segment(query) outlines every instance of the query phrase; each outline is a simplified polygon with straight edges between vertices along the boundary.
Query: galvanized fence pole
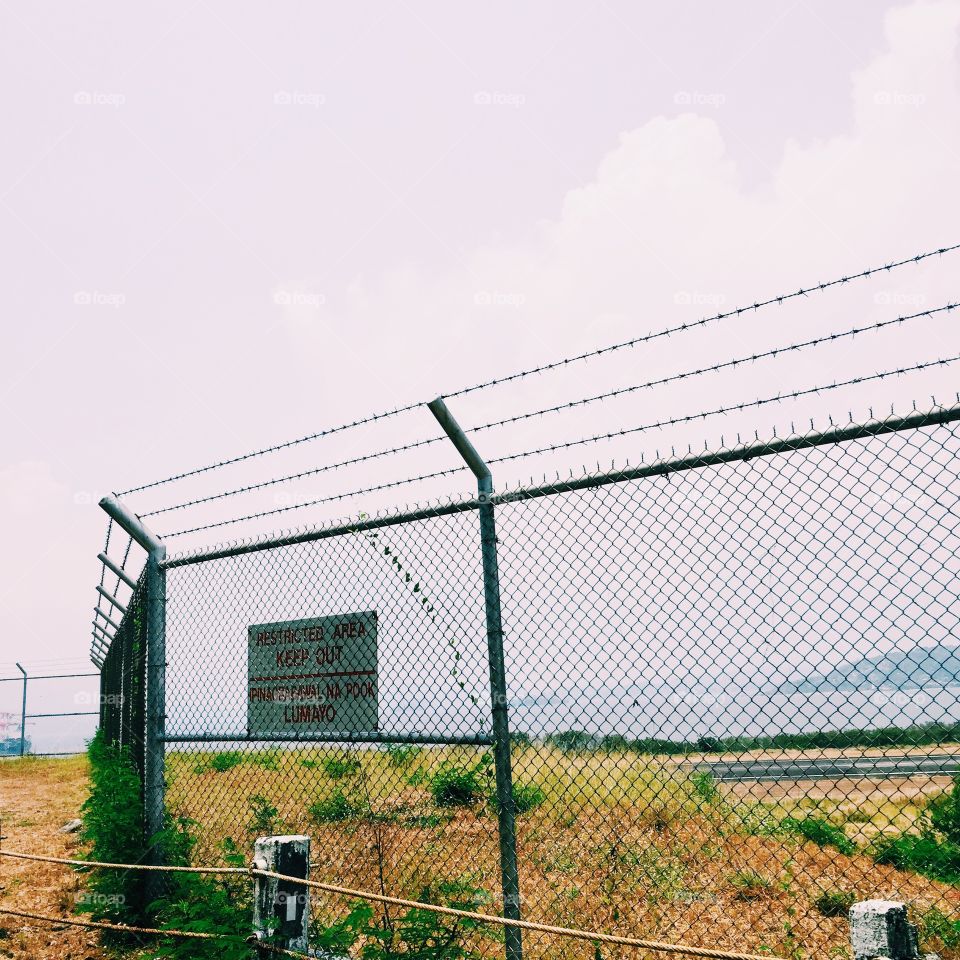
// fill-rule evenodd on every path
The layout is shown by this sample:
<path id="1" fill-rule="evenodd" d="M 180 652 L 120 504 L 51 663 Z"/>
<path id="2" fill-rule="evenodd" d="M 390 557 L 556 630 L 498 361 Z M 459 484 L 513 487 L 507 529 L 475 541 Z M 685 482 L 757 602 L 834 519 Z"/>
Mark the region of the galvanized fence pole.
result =
<path id="1" fill-rule="evenodd" d="M 19 669 L 23 676 L 22 704 L 21 717 L 20 757 L 25 756 L 26 731 L 26 714 L 28 673 L 18 661 L 15 665 Z"/>
<path id="2" fill-rule="evenodd" d="M 489 468 L 448 409 L 442 397 L 428 403 L 428 407 L 477 478 L 480 504 L 479 511 L 487 636 L 494 758 L 497 798 L 499 842 L 504 916 L 510 919 L 520 919 L 520 899 L 516 847 L 515 809 L 513 793 L 509 713 L 503 649 L 497 544 L 494 509 L 490 498 L 493 492 L 492 475 Z M 508 927 L 505 931 L 506 960 L 522 960 L 522 938 L 520 929 Z"/>
<path id="3" fill-rule="evenodd" d="M 147 634 L 146 697 L 143 780 L 145 833 L 148 840 L 164 829 L 165 817 L 164 737 L 165 733 L 165 673 L 166 659 L 165 636 L 166 573 L 162 566 L 166 556 L 166 547 L 138 518 L 114 497 L 105 497 L 100 502 L 101 508 L 147 552 L 146 576 L 146 630 Z M 158 865 L 162 859 L 162 853 L 155 845 L 150 851 L 150 861 Z M 150 874 L 152 888 L 158 891 L 160 874 Z"/>

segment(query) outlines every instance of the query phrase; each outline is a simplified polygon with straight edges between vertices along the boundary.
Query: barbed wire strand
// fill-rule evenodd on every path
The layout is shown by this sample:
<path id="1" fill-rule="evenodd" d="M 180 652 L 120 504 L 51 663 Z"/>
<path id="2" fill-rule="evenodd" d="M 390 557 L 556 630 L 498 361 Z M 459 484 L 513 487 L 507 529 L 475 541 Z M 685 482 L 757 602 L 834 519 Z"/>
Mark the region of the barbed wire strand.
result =
<path id="1" fill-rule="evenodd" d="M 895 269 L 960 249 L 959 243 L 926 252 L 799 289 L 795 292 L 756 301 L 751 305 L 744 306 L 596 349 L 442 394 L 445 398 L 454 398 L 591 359 L 618 350 L 631 348 L 660 338 L 776 304 L 780 305 L 790 300 Z M 418 401 L 278 444 L 262 448 L 120 491 L 118 497 L 140 492 L 315 440 L 323 437 L 396 416 L 422 407 L 425 401 Z"/>
<path id="2" fill-rule="evenodd" d="M 483 922 L 597 942 L 724 960 L 781 960 L 775 957 L 689 946 L 556 926 L 521 920 L 369 892 L 254 868 L 179 867 L 158 865 L 126 864 L 76 860 L 9 851 L 0 851 L 0 856 L 77 866 L 168 872 L 191 872 L 199 874 L 239 874 L 278 880 L 347 897 L 353 897 L 395 906 L 426 910 L 435 913 Z M 146 928 L 142 932 L 168 933 L 172 931 L 157 931 Z M 130 927 L 118 927 L 131 931 L 138 929 Z"/>
<path id="3" fill-rule="evenodd" d="M 772 397 L 717 408 L 699 413 L 597 435 L 489 459 L 488 464 L 496 464 L 600 441 L 648 430 L 690 422 L 716 415 L 756 408 L 770 403 L 781 402 L 844 387 L 893 377 L 937 366 L 943 366 L 960 360 L 960 355 L 947 358 L 942 358 L 892 370 L 862 376 L 805 389 L 778 394 Z"/>
<path id="4" fill-rule="evenodd" d="M 816 292 L 821 292 L 830 288 L 913 263 L 960 249 L 960 244 L 955 244 L 878 267 L 866 269 L 860 272 L 800 289 L 793 293 L 776 296 L 744 306 L 628 340 L 533 368 L 511 375 L 487 381 L 478 385 L 442 395 L 446 398 L 452 398 L 535 374 L 545 372 L 577 362 L 597 357 L 616 350 L 628 348 L 676 333 L 704 326 L 712 322 L 754 311 L 774 304 L 779 305 L 787 301 Z"/>
<path id="5" fill-rule="evenodd" d="M 759 399 L 629 428 L 488 459 L 490 465 L 507 462 L 558 450 L 693 421 L 711 416 L 750 409 L 814 394 L 818 394 L 848 386 L 884 379 L 937 366 L 942 366 L 960 360 L 960 355 L 858 377 Z M 464 464 L 454 467 L 316 499 L 299 504 L 293 504 L 163 534 L 166 539 L 248 521 L 287 512 L 351 498 L 408 484 L 455 474 L 467 469 Z"/>
<path id="6" fill-rule="evenodd" d="M 510 424 L 533 417 L 561 411 L 663 385 L 700 375 L 716 372 L 784 354 L 875 331 L 911 320 L 931 316 L 943 312 L 949 312 L 960 307 L 960 303 L 952 302 L 942 306 L 843 331 L 780 347 L 708 366 L 613 390 L 607 392 L 498 420 L 471 428 L 475 432 Z"/>
<path id="7" fill-rule="evenodd" d="M 469 428 L 468 432 L 478 432 L 519 422 L 538 416 L 559 412 L 646 389 L 732 368 L 789 353 L 880 330 L 912 320 L 929 317 L 956 309 L 960 304 L 952 302 L 942 306 L 823 336 L 703 367 L 620 388 L 599 394 L 519 414 Z M 339 462 L 251 484 L 171 505 L 141 514 L 141 518 L 148 518 L 293 481 L 423 447 L 447 440 L 446 436 L 434 436 Z"/>

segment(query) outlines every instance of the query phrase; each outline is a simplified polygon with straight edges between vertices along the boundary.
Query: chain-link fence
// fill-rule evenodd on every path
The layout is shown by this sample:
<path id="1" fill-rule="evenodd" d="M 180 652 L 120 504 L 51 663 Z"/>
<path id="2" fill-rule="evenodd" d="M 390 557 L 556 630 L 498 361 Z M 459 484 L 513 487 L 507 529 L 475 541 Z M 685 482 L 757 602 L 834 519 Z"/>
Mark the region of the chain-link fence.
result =
<path id="1" fill-rule="evenodd" d="M 107 741 L 128 751 L 135 767 L 142 780 L 144 773 L 146 666 L 146 636 L 145 585 L 143 576 L 134 587 L 124 616 L 113 637 L 101 667 L 100 728 Z"/>
<path id="2" fill-rule="evenodd" d="M 198 863 L 218 864 L 262 834 L 305 832 L 314 838 L 315 873 L 347 886 L 503 908 L 502 858 L 516 848 L 520 912 L 524 919 L 741 950 L 822 954 L 845 944 L 843 917 L 851 900 L 882 896 L 910 901 L 923 930 L 946 952 L 955 949 L 960 911 L 960 797 L 950 791 L 960 764 L 960 651 L 957 647 L 960 407 L 711 453 L 495 496 L 507 701 L 491 698 L 491 637 L 478 516 L 483 499 L 166 559 L 166 705 L 157 735 L 165 747 L 166 809 L 193 822 Z M 114 740 L 145 728 L 143 605 L 140 586 L 104 664 L 104 692 L 120 694 L 117 709 L 104 708 L 103 727 Z M 522 946 L 527 956 L 581 954 L 584 946 L 527 933 Z M 493 707 L 508 708 L 511 749 L 496 751 Z M 508 757 L 513 795 L 497 790 L 496 765 Z M 345 907 L 334 899 L 316 904 L 328 920 Z"/>

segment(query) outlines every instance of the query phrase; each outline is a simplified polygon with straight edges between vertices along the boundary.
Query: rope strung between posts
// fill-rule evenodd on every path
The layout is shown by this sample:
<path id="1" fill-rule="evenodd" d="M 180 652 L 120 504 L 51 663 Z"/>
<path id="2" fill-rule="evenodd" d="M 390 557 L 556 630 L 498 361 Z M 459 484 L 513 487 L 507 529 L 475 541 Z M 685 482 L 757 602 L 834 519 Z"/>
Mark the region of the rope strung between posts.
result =
<path id="1" fill-rule="evenodd" d="M 582 930 L 508 918 L 358 890 L 254 868 L 228 867 L 196 867 L 124 864 L 78 860 L 0 850 L 0 856 L 83 867 L 97 867 L 111 869 L 131 869 L 162 872 L 191 872 L 199 874 L 245 874 L 249 876 L 280 880 L 342 896 L 372 901 L 388 905 L 418 909 L 455 917 L 589 941 L 720 960 L 783 960 L 771 955 L 759 955 L 666 943 L 657 941 Z M 137 928 L 119 928 L 133 931 Z M 145 931 L 165 933 L 170 931 Z"/>
<path id="2" fill-rule="evenodd" d="M 217 940 L 229 940 L 239 943 L 250 943 L 259 949 L 282 955 L 298 958 L 308 957 L 310 955 L 293 951 L 250 938 L 236 937 L 230 935 L 206 932 L 143 927 L 105 922 L 52 916 L 0 907 L 0 914 L 70 926 L 98 929 L 121 933 L 166 936 L 173 936 L 188 939 Z"/>
<path id="3" fill-rule="evenodd" d="M 958 250 L 960 243 L 940 248 L 799 289 L 794 292 L 775 296 L 691 322 L 680 324 L 634 338 L 465 387 L 441 395 L 448 399 L 462 396 L 534 375 L 561 368 L 616 351 L 630 348 L 664 337 L 773 305 L 781 305 L 785 302 L 894 269 Z M 333 434 L 416 410 L 425 404 L 422 400 L 297 438 L 179 473 L 159 480 L 118 491 L 117 496 L 126 496 L 257 457 L 282 450 Z"/>

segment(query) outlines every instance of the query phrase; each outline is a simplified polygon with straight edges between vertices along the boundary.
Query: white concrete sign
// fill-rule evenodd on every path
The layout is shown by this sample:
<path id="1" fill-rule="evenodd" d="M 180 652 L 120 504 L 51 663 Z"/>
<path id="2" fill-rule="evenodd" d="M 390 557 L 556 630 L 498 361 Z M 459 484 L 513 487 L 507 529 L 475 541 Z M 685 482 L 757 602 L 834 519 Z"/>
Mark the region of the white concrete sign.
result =
<path id="1" fill-rule="evenodd" d="M 377 615 L 374 610 L 283 622 L 251 625 L 248 629 L 248 680 L 247 719 L 248 733 L 255 735 L 314 733 L 354 733 L 375 732 L 378 728 L 377 655 Z"/>

